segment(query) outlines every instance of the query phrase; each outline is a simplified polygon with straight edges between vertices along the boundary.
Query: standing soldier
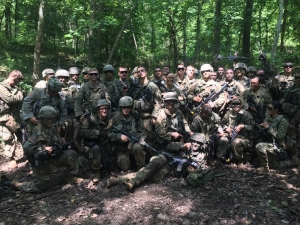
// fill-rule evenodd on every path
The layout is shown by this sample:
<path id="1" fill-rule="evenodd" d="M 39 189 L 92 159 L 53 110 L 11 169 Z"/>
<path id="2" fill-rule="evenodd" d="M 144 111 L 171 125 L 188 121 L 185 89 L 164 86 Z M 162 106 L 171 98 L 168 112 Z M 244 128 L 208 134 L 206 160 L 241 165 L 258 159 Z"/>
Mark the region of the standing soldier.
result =
<path id="1" fill-rule="evenodd" d="M 99 81 L 99 74 L 97 68 L 93 68 L 89 70 L 89 73 L 90 79 L 88 82 L 84 83 L 79 92 L 75 101 L 74 112 L 75 110 L 75 115 L 76 117 L 81 116 L 88 111 L 88 112 L 92 113 L 96 113 L 92 111 L 96 108 L 95 105 L 98 99 L 106 99 L 109 103 L 110 101 L 110 96 L 109 96 L 107 88 Z"/>
<path id="2" fill-rule="evenodd" d="M 22 107 L 22 115 L 23 119 L 27 122 L 27 127 L 30 135 L 32 131 L 32 128 L 39 124 L 40 122 L 38 117 L 38 113 L 40 109 L 44 106 L 51 106 L 55 108 L 58 112 L 58 116 L 57 129 L 58 133 L 59 133 L 66 120 L 67 116 L 67 110 L 65 102 L 59 93 L 62 89 L 63 85 L 56 77 L 52 77 L 47 83 L 46 88 L 42 89 L 35 89 L 24 99 Z"/>
<path id="3" fill-rule="evenodd" d="M 177 70 L 176 75 L 176 80 L 175 80 L 178 84 L 179 85 L 181 90 L 182 90 L 186 87 L 185 86 L 187 80 L 185 78 L 185 68 L 184 64 L 178 64 L 176 70 Z"/>
<path id="4" fill-rule="evenodd" d="M 1 142 L 0 151 L 0 155 L 5 157 L 10 160 L 10 167 L 13 168 L 17 167 L 17 161 L 23 157 L 23 151 L 22 146 L 16 135 L 16 132 L 19 131 L 21 122 L 20 111 L 22 103 L 23 98 L 23 94 L 17 87 L 19 83 L 23 80 L 23 76 L 21 72 L 16 70 L 12 70 L 14 71 L 10 72 L 7 79 L 0 83 L 0 103 L 1 101 L 0 110 L 0 134 Z"/>
<path id="5" fill-rule="evenodd" d="M 224 81 L 226 77 L 225 76 L 225 67 L 223 66 L 219 66 L 217 72 L 217 82 Z"/>
<path id="6" fill-rule="evenodd" d="M 90 68 L 88 67 L 84 67 L 81 72 L 83 76 L 83 83 L 85 83 L 90 80 L 89 72 Z"/>
<path id="7" fill-rule="evenodd" d="M 195 77 L 194 73 L 195 69 L 194 67 L 190 65 L 190 67 L 189 65 L 186 69 L 186 83 L 183 90 L 185 90 L 185 91 L 189 89 L 191 85 L 197 81 L 197 79 Z"/>
<path id="8" fill-rule="evenodd" d="M 107 160 L 111 161 L 113 158 L 111 152 L 111 146 L 110 142 L 107 138 L 108 131 L 111 127 L 112 123 L 112 117 L 110 113 L 110 103 L 103 99 L 98 100 L 96 105 L 97 109 L 97 114 L 93 115 L 86 115 L 80 122 L 80 129 L 79 136 L 83 138 L 83 144 L 84 146 L 83 151 L 89 160 L 94 174 L 92 179 L 93 183 L 98 183 L 100 179 L 100 173 L 103 166 L 111 167 L 114 164 L 111 162 L 107 162 Z M 106 161 L 104 166 L 101 161 Z"/>
<path id="9" fill-rule="evenodd" d="M 129 137 L 112 129 L 108 133 L 109 140 L 113 142 L 113 149 L 117 154 L 117 161 L 118 165 L 121 170 L 126 171 L 131 168 L 130 155 L 133 155 L 138 169 L 142 168 L 145 164 L 145 153 L 141 144 L 132 142 Z M 132 111 L 134 102 L 132 98 L 128 96 L 123 96 L 119 101 L 120 111 L 115 114 L 112 119 L 112 125 L 117 127 L 125 132 L 129 133 L 139 138 L 141 142 L 145 140 L 147 135 L 143 122 L 140 118 L 138 113 Z"/>
<path id="10" fill-rule="evenodd" d="M 37 82 L 34 88 L 44 88 L 46 87 L 46 83 L 48 82 L 50 78 L 54 76 L 55 73 L 53 69 L 45 69 L 44 71 L 43 69 L 42 75 L 44 80 L 39 80 L 41 81 Z"/>
<path id="11" fill-rule="evenodd" d="M 130 87 L 130 84 L 128 78 L 128 68 L 123 66 L 120 66 L 118 69 L 118 75 L 119 77 L 118 82 L 115 82 L 115 86 L 116 84 L 118 91 L 119 89 L 119 97 L 117 101 L 117 105 L 120 98 L 127 95 L 127 92 Z"/>
<path id="12" fill-rule="evenodd" d="M 252 140 L 254 139 L 254 135 L 253 130 L 255 122 L 251 114 L 242 108 L 242 99 L 238 98 L 231 101 L 231 109 L 227 112 L 222 120 L 222 124 L 225 126 L 224 129 L 230 138 L 230 148 L 232 149 L 234 158 L 238 168 L 242 168 L 243 166 L 244 152 L 250 149 L 252 145 Z M 221 149 L 222 152 L 226 152 L 228 149 Z"/>
<path id="13" fill-rule="evenodd" d="M 247 69 L 247 71 L 246 76 L 250 79 L 251 79 L 257 76 L 257 71 L 255 67 L 251 66 L 250 65 Z"/>
<path id="14" fill-rule="evenodd" d="M 196 108 L 201 102 L 202 102 L 204 98 L 208 97 L 211 93 L 220 91 L 221 90 L 221 86 L 210 78 L 210 74 L 213 70 L 212 66 L 209 64 L 204 64 L 201 66 L 201 70 L 202 78 L 198 80 L 192 85 L 191 86 L 187 93 L 189 102 L 193 102 L 194 106 L 194 112 Z M 225 94 L 221 93 L 218 97 L 211 102 L 209 102 L 212 108 L 220 108 L 225 102 Z"/>
<path id="15" fill-rule="evenodd" d="M 81 85 L 81 84 L 79 80 L 80 72 L 80 70 L 76 67 L 71 67 L 69 70 L 69 75 L 71 79 L 69 83 L 69 87 L 72 87 L 78 90 L 79 92 Z"/>
<path id="16" fill-rule="evenodd" d="M 10 184 L 21 191 L 28 192 L 41 192 L 46 190 L 56 183 L 52 177 L 53 171 L 55 167 L 67 167 L 69 172 L 68 179 L 70 181 L 80 182 L 80 179 L 75 177 L 78 173 L 80 162 L 78 155 L 74 150 L 67 150 L 62 147 L 63 142 L 58 134 L 52 125 L 57 121 L 57 110 L 51 106 L 43 106 L 39 111 L 38 116 L 40 119 L 42 128 L 40 134 L 35 133 L 26 141 L 23 147 L 24 149 L 24 153 L 31 165 L 33 170 L 34 180 L 35 181 L 20 183 L 15 180 Z"/>
<path id="17" fill-rule="evenodd" d="M 245 102 L 245 109 L 250 112 L 250 113 L 255 120 L 256 123 L 260 124 L 264 121 L 266 112 L 267 106 L 272 100 L 272 99 L 267 90 L 261 87 L 260 78 L 258 77 L 254 77 L 256 78 L 251 79 L 251 88 L 247 89 L 243 92 L 242 97 Z"/>
<path id="18" fill-rule="evenodd" d="M 236 76 L 236 80 L 241 83 L 244 87 L 246 89 L 250 87 L 250 79 L 245 76 L 247 70 L 247 66 L 243 63 L 237 63 L 234 68 L 235 76 Z"/>

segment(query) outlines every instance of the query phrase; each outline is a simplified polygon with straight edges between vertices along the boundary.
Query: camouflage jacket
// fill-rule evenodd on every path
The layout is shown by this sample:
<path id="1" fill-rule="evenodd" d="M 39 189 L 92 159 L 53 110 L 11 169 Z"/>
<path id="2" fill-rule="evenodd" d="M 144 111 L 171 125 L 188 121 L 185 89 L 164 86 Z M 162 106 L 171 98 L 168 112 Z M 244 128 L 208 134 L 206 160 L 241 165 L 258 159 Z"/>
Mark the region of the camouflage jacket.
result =
<path id="1" fill-rule="evenodd" d="M 239 116 L 239 121 L 236 121 L 237 117 L 237 114 L 234 114 L 232 110 L 230 109 L 225 115 L 221 122 L 224 126 L 233 129 L 235 128 L 235 126 L 242 124 L 245 126 L 238 134 L 238 136 L 241 136 L 246 138 L 250 140 L 253 140 L 255 136 L 253 128 L 254 128 L 255 122 L 255 121 L 249 112 L 243 109 L 242 109 L 238 112 Z"/>
<path id="2" fill-rule="evenodd" d="M 300 108 L 300 86 L 299 86 L 293 85 L 295 86 L 290 87 L 287 91 L 282 102 L 282 107 L 284 114 L 285 114 L 290 117 L 288 118 L 293 118 Z"/>
<path id="3" fill-rule="evenodd" d="M 38 81 L 34 87 L 35 88 L 41 89 L 42 88 L 46 88 L 47 81 L 45 80 L 41 80 L 39 81 Z"/>
<path id="4" fill-rule="evenodd" d="M 106 99 L 110 104 L 110 97 L 108 93 L 108 89 L 101 83 L 99 82 L 95 85 L 90 82 L 85 82 L 87 83 L 84 83 L 79 92 L 75 100 L 75 104 L 74 109 L 75 113 L 75 117 L 83 115 L 85 111 L 88 111 L 94 113 L 95 109 L 95 105 L 98 99 Z"/>
<path id="5" fill-rule="evenodd" d="M 250 88 L 251 80 L 247 77 L 244 76 L 242 80 L 241 78 L 241 80 L 237 78 L 236 81 L 243 85 L 243 86 L 245 89 Z"/>
<path id="6" fill-rule="evenodd" d="M 20 111 L 21 109 L 23 97 L 23 93 L 17 88 L 13 88 L 5 81 L 4 81 L 0 83 L 0 122 L 9 120 L 9 116 L 12 116 L 16 121 L 20 123 L 21 121 Z"/>
<path id="7" fill-rule="evenodd" d="M 67 117 L 67 109 L 66 104 L 62 97 L 58 94 L 54 97 L 50 97 L 47 93 L 47 89 L 45 88 L 43 89 L 35 89 L 27 96 L 25 98 L 23 102 L 22 109 L 22 114 L 24 121 L 28 120 L 32 117 L 37 117 L 39 110 L 44 106 L 51 106 L 55 108 L 59 113 L 58 118 L 58 125 L 62 126 L 64 123 Z"/>
<path id="8" fill-rule="evenodd" d="M 269 124 L 269 127 L 267 132 L 272 135 L 272 137 L 276 140 L 274 141 L 284 148 L 285 145 L 285 140 L 289 122 L 285 119 L 283 115 L 279 115 L 275 118 L 272 118 L 272 117 L 268 115 L 264 121 L 264 122 Z"/>
<path id="9" fill-rule="evenodd" d="M 24 153 L 28 159 L 29 161 L 34 162 L 34 156 L 37 152 L 42 151 L 40 152 L 45 151 L 45 147 L 47 146 L 51 146 L 54 144 L 59 144 L 59 145 L 63 144 L 63 143 L 56 130 L 55 127 L 50 128 L 43 126 L 42 129 L 42 139 L 35 133 L 31 136 L 28 139 L 23 145 Z M 54 168 L 54 164 L 52 162 L 53 158 L 50 158 L 48 163 L 49 164 L 45 165 L 41 162 L 40 165 L 36 166 L 32 162 L 34 176 L 38 177 L 44 180 L 50 180 Z"/>
<path id="10" fill-rule="evenodd" d="M 170 114 L 168 110 L 164 109 L 161 109 L 158 114 L 158 115 L 155 126 L 155 131 L 157 135 L 157 139 L 160 144 L 165 144 L 171 141 L 172 139 L 172 133 L 173 131 L 168 130 L 170 127 L 189 132 L 191 131 L 189 126 L 182 112 L 178 109 L 175 110 L 173 114 Z"/>
<path id="11" fill-rule="evenodd" d="M 214 81 L 212 80 L 208 80 L 207 82 L 202 79 L 200 79 L 192 85 L 191 86 L 189 90 L 187 91 L 188 99 L 191 103 L 193 101 L 193 97 L 197 95 L 201 96 L 203 98 L 207 97 L 213 92 L 217 92 L 221 90 L 221 86 Z M 224 92 L 220 94 L 217 99 L 216 98 L 213 102 L 216 108 L 217 108 L 221 107 L 224 103 L 226 99 L 226 96 Z M 201 103 L 197 103 L 198 105 Z"/>
<path id="12" fill-rule="evenodd" d="M 232 80 L 229 84 L 227 81 L 228 87 L 227 85 L 226 91 L 228 95 L 228 99 L 229 101 L 231 100 L 231 96 L 241 96 L 245 90 L 244 86 L 240 83 L 235 80 Z"/>

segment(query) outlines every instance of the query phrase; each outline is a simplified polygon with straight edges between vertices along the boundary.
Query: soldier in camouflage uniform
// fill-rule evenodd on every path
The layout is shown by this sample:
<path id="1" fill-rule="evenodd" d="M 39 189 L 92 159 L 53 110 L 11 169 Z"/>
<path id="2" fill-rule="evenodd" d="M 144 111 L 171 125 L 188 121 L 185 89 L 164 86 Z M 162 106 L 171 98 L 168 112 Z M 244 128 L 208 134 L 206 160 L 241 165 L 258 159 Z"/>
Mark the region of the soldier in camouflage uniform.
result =
<path id="1" fill-rule="evenodd" d="M 119 90 L 120 96 L 118 100 L 118 102 L 120 98 L 127 95 L 127 92 L 131 85 L 129 81 L 133 81 L 132 80 L 128 80 L 128 68 L 123 66 L 120 66 L 118 69 L 118 73 L 119 79 L 116 85 L 118 90 Z"/>
<path id="2" fill-rule="evenodd" d="M 185 90 L 185 91 L 189 89 L 192 84 L 197 81 L 197 80 L 194 74 L 195 69 L 194 67 L 190 65 L 190 67 L 189 65 L 186 69 L 186 83 L 183 90 Z"/>
<path id="3" fill-rule="evenodd" d="M 244 63 L 237 63 L 234 68 L 235 76 L 236 76 L 235 79 L 244 86 L 245 90 L 246 89 L 250 87 L 250 80 L 249 78 L 244 75 L 246 75 L 247 67 Z"/>
<path id="4" fill-rule="evenodd" d="M 187 122 L 182 113 L 178 108 L 177 110 L 178 104 L 178 95 L 174 92 L 169 92 L 164 95 L 163 100 L 166 108 L 161 109 L 158 114 L 157 119 L 155 126 L 156 138 L 156 143 L 158 143 L 161 149 L 165 149 L 168 151 L 178 151 L 182 149 L 186 149 L 186 144 L 184 143 L 189 135 L 192 135 L 192 133 Z"/>
<path id="5" fill-rule="evenodd" d="M 82 85 L 80 81 L 79 80 L 80 74 L 80 70 L 76 67 L 71 67 L 69 70 L 69 75 L 71 79 L 70 80 L 68 86 L 71 88 L 76 90 L 76 92 L 79 92 L 81 85 Z"/>
<path id="6" fill-rule="evenodd" d="M 160 67 L 155 67 L 154 72 L 154 76 L 152 80 L 151 81 L 155 83 L 156 85 L 158 81 L 159 82 L 163 80 L 162 77 L 162 71 Z"/>
<path id="7" fill-rule="evenodd" d="M 225 72 L 225 67 L 223 66 L 219 66 L 217 72 L 217 82 L 224 81 L 226 79 Z"/>
<path id="8" fill-rule="evenodd" d="M 20 111 L 22 103 L 23 98 L 23 94 L 17 87 L 19 83 L 23 80 L 23 76 L 20 71 L 14 70 L 9 74 L 7 79 L 0 83 L 0 135 L 1 141 L 0 152 L 0 156 L 4 156 L 10 160 L 10 167 L 14 169 L 17 165 L 16 160 L 23 158 L 23 153 L 22 146 L 15 133 L 19 130 L 21 122 Z"/>
<path id="9" fill-rule="evenodd" d="M 42 131 L 40 136 L 36 132 L 27 140 L 23 146 L 25 155 L 30 163 L 33 169 L 34 181 L 20 183 L 15 180 L 10 184 L 19 190 L 26 192 L 41 192 L 46 190 L 52 186 L 50 185 L 56 182 L 52 178 L 53 171 L 55 167 L 67 167 L 71 178 L 78 173 L 80 163 L 79 158 L 77 154 L 74 150 L 65 150 L 60 153 L 56 152 L 53 152 L 54 148 L 53 145 L 55 144 L 62 145 L 63 143 L 61 139 L 56 131 L 52 125 L 57 122 L 57 113 L 56 109 L 51 106 L 45 106 L 40 109 L 38 116 L 40 118 L 42 126 Z M 74 181 L 78 181 L 76 178 Z"/>
<path id="10" fill-rule="evenodd" d="M 53 77 L 47 82 L 46 88 L 42 89 L 35 89 L 24 99 L 22 107 L 22 117 L 27 123 L 28 132 L 31 133 L 33 127 L 39 124 L 38 111 L 44 106 L 51 106 L 55 108 L 58 112 L 58 116 L 57 129 L 58 133 L 59 133 L 66 120 L 67 116 L 67 108 L 65 102 L 59 93 L 62 89 L 63 85 L 57 78 Z"/>
<path id="11" fill-rule="evenodd" d="M 190 88 L 187 92 L 188 97 L 187 97 L 189 102 L 193 102 L 194 106 L 194 112 L 196 108 L 204 98 L 209 96 L 212 92 L 216 92 L 220 91 L 221 87 L 221 86 L 210 78 L 210 72 L 212 72 L 213 68 L 208 64 L 204 64 L 201 66 L 201 70 L 202 78 L 196 81 Z M 208 103 L 210 104 L 212 108 L 220 108 L 225 102 L 226 98 L 225 93 L 221 93 L 215 101 Z"/>
<path id="12" fill-rule="evenodd" d="M 114 111 L 118 109 L 118 105 L 119 99 L 123 96 L 123 92 L 122 83 L 114 77 L 115 70 L 113 66 L 109 64 L 108 64 L 103 67 L 104 76 L 101 77 L 101 83 L 104 84 L 108 91 L 108 93 L 111 99 L 111 107 L 112 111 Z M 124 71 L 128 71 L 126 67 Z"/>
<path id="13" fill-rule="evenodd" d="M 133 155 L 138 169 L 142 168 L 145 164 L 145 153 L 140 143 L 132 143 L 130 139 L 125 135 L 120 133 L 112 129 L 108 131 L 108 136 L 109 140 L 113 142 L 113 149 L 117 154 L 117 159 L 118 165 L 121 170 L 126 171 L 131 168 L 130 155 Z M 145 140 L 147 135 L 143 122 L 140 118 L 138 113 L 132 111 L 134 102 L 132 98 L 128 96 L 123 96 L 119 101 L 120 111 L 115 114 L 112 119 L 112 126 L 115 126 L 122 130 L 131 134 L 135 136 L 141 140 L 141 142 Z"/>
<path id="14" fill-rule="evenodd" d="M 223 128 L 226 133 L 221 133 L 220 136 L 229 136 L 231 139 L 230 147 L 231 146 L 233 152 L 233 156 L 238 167 L 238 168 L 242 168 L 243 164 L 244 152 L 252 147 L 252 142 L 254 138 L 253 129 L 255 122 L 251 114 L 242 108 L 243 103 L 241 99 L 238 98 L 231 101 L 231 109 L 227 112 L 222 120 L 222 124 L 226 127 Z M 228 149 L 221 149 L 219 146 L 219 151 L 224 152 Z"/>
<path id="15" fill-rule="evenodd" d="M 102 166 L 101 158 L 106 158 L 111 155 L 111 143 L 107 138 L 107 134 L 112 125 L 112 117 L 110 113 L 110 104 L 104 99 L 98 100 L 96 105 L 97 107 L 97 114 L 93 115 L 86 115 L 80 122 L 80 129 L 79 136 L 83 138 L 83 144 L 84 146 L 83 151 L 89 160 L 92 169 L 94 174 L 92 179 L 93 183 L 98 183 L 100 179 L 100 173 Z M 102 155 L 101 153 L 105 153 L 107 155 Z M 105 166 L 110 166 L 109 164 Z"/>
<path id="16" fill-rule="evenodd" d="M 280 102 L 275 101 L 268 105 L 268 115 L 264 121 L 260 125 L 270 137 L 266 140 L 255 145 L 257 153 L 261 166 L 257 171 L 264 172 L 268 172 L 270 167 L 275 169 L 287 167 L 292 165 L 291 161 L 287 160 L 288 161 L 281 161 L 277 155 L 279 154 L 278 149 L 279 148 L 285 149 L 285 139 L 289 123 L 284 117 L 283 115 L 279 114 L 282 106 Z"/>
<path id="17" fill-rule="evenodd" d="M 90 67 L 84 67 L 81 72 L 83 76 L 83 83 L 85 83 L 89 81 L 90 80 L 90 76 L 89 73 Z"/>
<path id="18" fill-rule="evenodd" d="M 161 99 L 161 94 L 157 86 L 152 82 L 148 80 L 147 76 L 147 72 L 145 68 L 146 67 L 138 67 L 138 71 L 139 79 L 131 85 L 130 89 L 127 91 L 127 95 L 131 97 L 134 100 L 133 109 L 139 113 L 141 117 L 143 123 L 143 127 L 147 130 L 148 136 L 148 142 L 152 140 L 154 135 L 153 134 L 152 117 L 155 119 L 157 116 L 158 111 L 160 107 Z"/>
<path id="19" fill-rule="evenodd" d="M 187 80 L 185 74 L 185 68 L 184 64 L 178 64 L 176 70 L 177 70 L 176 75 L 175 83 L 176 81 L 177 83 L 180 87 L 181 90 L 185 89 L 185 87 Z"/>
<path id="20" fill-rule="evenodd" d="M 46 88 L 46 83 L 48 82 L 50 78 L 54 76 L 55 73 L 53 69 L 45 69 L 44 71 L 43 69 L 42 76 L 44 80 L 39 80 L 41 81 L 37 82 L 34 88 Z"/>
<path id="21" fill-rule="evenodd" d="M 74 109 L 75 113 L 75 117 L 82 116 L 85 112 L 96 113 L 92 111 L 97 107 L 95 107 L 97 100 L 102 99 L 106 99 L 110 104 L 110 97 L 108 93 L 108 89 L 99 81 L 99 74 L 97 68 L 93 68 L 89 70 L 90 79 L 88 82 L 84 83 L 79 92 L 75 100 L 75 104 Z"/>
<path id="22" fill-rule="evenodd" d="M 204 135 L 205 139 L 205 144 L 209 145 L 210 148 L 216 148 L 214 149 L 209 149 L 210 153 L 210 157 L 212 161 L 213 160 L 215 156 L 215 152 L 217 153 L 217 157 L 218 161 L 225 160 L 225 158 L 227 151 L 223 152 L 228 148 L 228 140 L 227 138 L 222 136 L 220 137 L 216 134 L 218 133 L 222 133 L 221 120 L 221 118 L 215 113 L 214 113 L 209 105 L 205 105 L 201 108 L 201 112 L 194 119 L 191 125 L 191 128 L 192 132 L 198 133 L 202 133 Z"/>
<path id="23" fill-rule="evenodd" d="M 251 66 L 250 65 L 247 69 L 247 71 L 246 76 L 250 79 L 255 78 L 253 77 L 257 77 L 257 71 L 255 67 Z"/>
<path id="24" fill-rule="evenodd" d="M 267 90 L 261 87 L 260 78 L 258 77 L 254 77 L 256 78 L 251 79 L 251 88 L 244 91 L 242 95 L 242 97 L 245 102 L 245 109 L 250 112 L 250 113 L 255 120 L 256 123 L 261 124 L 264 120 L 266 112 L 267 105 L 272 101 L 272 99 L 270 95 L 267 91 Z"/>

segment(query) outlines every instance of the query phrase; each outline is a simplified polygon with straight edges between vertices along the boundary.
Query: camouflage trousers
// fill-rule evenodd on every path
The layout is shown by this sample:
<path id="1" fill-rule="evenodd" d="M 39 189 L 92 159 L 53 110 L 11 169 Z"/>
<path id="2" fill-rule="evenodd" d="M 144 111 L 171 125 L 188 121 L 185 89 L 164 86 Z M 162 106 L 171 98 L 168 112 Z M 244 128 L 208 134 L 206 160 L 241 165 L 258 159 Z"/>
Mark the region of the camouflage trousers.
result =
<path id="1" fill-rule="evenodd" d="M 125 149 L 120 146 L 116 146 L 115 151 L 116 149 L 117 157 L 117 161 L 118 165 L 121 170 L 126 171 L 130 169 L 131 167 L 130 159 L 130 155 L 133 155 L 134 158 L 138 169 L 142 168 L 145 164 L 145 153 L 142 146 L 138 143 L 134 143 L 133 145 L 129 144 L 127 149 Z"/>
<path id="2" fill-rule="evenodd" d="M 80 163 L 79 158 L 77 154 L 74 150 L 65 150 L 60 158 L 51 158 L 51 159 L 47 165 L 43 165 L 43 164 L 37 166 L 33 165 L 32 164 L 33 170 L 34 180 L 30 182 L 23 182 L 20 187 L 20 190 L 26 192 L 41 192 L 45 191 L 51 187 L 51 185 L 54 185 L 61 182 L 61 180 L 57 179 L 53 179 L 53 171 L 54 167 L 66 167 L 71 175 L 74 175 L 78 173 L 78 171 Z"/>
<path id="3" fill-rule="evenodd" d="M 23 155 L 23 150 L 22 146 L 17 137 L 16 134 L 12 133 L 8 128 L 4 126 L 0 126 L 0 138 L 2 139 L 0 145 L 0 156 L 2 156 L 11 160 L 18 160 L 22 158 L 23 158 L 24 154 Z"/>
<path id="4" fill-rule="evenodd" d="M 249 150 L 251 147 L 251 143 L 248 139 L 241 137 L 242 138 L 238 137 L 231 142 L 231 146 L 233 151 L 233 155 L 234 159 L 239 160 L 243 159 L 244 158 L 243 155 L 244 151 Z"/>
<path id="5" fill-rule="evenodd" d="M 267 143 L 264 142 L 256 144 L 255 148 L 262 167 L 266 167 L 269 166 L 269 168 L 277 169 L 291 166 L 291 162 L 289 161 L 280 161 L 274 150 L 274 147 L 272 143 Z"/>
<path id="6" fill-rule="evenodd" d="M 227 151 L 229 142 L 227 138 L 225 137 L 219 137 L 221 138 L 217 139 L 215 145 L 216 143 L 217 151 L 217 158 L 225 158 Z"/>
<path id="7" fill-rule="evenodd" d="M 130 173 L 123 176 L 119 176 L 119 179 L 124 183 L 131 182 L 129 181 L 134 181 L 135 185 L 138 185 L 146 180 L 146 179 L 154 181 L 160 181 L 165 175 L 169 173 L 169 167 L 167 158 L 163 155 L 159 155 L 151 157 L 150 161 L 145 167 L 141 168 L 138 172 L 134 173 Z"/>
<path id="8" fill-rule="evenodd" d="M 94 146 L 86 153 L 88 157 L 89 163 L 92 170 L 96 170 L 98 171 L 102 168 L 101 157 L 101 151 L 99 145 L 96 145 Z"/>

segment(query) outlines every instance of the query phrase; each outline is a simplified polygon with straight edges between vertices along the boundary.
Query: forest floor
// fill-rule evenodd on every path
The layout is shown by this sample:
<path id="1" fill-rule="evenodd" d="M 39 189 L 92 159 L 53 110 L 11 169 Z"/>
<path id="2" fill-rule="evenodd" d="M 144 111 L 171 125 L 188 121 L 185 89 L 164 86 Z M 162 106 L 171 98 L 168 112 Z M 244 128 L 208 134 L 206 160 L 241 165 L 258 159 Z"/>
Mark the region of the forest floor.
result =
<path id="1" fill-rule="evenodd" d="M 194 188 L 186 185 L 179 178 L 167 177 L 159 183 L 146 182 L 135 188 L 134 192 L 128 192 L 123 184 L 106 189 L 106 178 L 103 178 L 99 184 L 93 185 L 89 178 L 78 184 L 70 184 L 62 183 L 54 186 L 47 192 L 39 194 L 22 193 L 11 188 L 5 178 L 22 180 L 26 179 L 30 180 L 29 169 L 25 162 L 19 164 L 18 169 L 8 170 L 8 162 L 0 158 L 0 173 L 2 177 L 0 189 L 0 225 L 17 224 L 101 224 L 219 224 L 268 224 L 272 225 L 287 224 L 300 224 L 300 189 L 299 168 L 279 170 L 271 170 L 269 174 L 260 174 L 249 164 L 243 169 L 239 169 L 233 166 L 227 166 L 222 169 L 212 169 L 218 173 L 227 173 L 221 177 L 216 177 L 213 181 L 205 183 L 203 187 Z M 57 173 L 66 173 L 62 170 Z"/>

